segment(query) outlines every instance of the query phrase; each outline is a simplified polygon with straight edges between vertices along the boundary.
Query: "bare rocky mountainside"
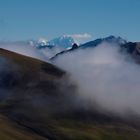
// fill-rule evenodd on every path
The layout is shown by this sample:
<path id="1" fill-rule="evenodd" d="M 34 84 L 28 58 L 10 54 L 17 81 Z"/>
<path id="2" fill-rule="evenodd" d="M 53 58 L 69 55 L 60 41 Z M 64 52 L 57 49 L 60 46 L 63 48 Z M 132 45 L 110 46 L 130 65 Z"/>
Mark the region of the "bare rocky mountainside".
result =
<path id="1" fill-rule="evenodd" d="M 0 140 L 140 140 L 140 117 L 132 113 L 131 112 L 131 116 L 123 117 L 101 110 L 99 111 L 96 107 L 96 103 L 94 109 L 90 109 L 85 105 L 79 107 L 79 102 L 83 101 L 79 99 L 76 99 L 77 89 L 76 84 L 72 83 L 69 78 L 69 74 L 53 65 L 30 57 L 28 57 L 2 49 L 0 49 Z"/>

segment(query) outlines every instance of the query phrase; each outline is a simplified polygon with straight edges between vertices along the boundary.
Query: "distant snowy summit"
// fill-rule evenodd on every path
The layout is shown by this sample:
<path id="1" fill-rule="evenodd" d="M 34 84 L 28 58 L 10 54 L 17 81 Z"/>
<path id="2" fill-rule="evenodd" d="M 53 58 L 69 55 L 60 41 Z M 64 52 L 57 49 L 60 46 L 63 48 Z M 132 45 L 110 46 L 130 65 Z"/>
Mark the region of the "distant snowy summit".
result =
<path id="1" fill-rule="evenodd" d="M 64 35 L 50 40 L 49 41 L 45 39 L 41 38 L 38 41 L 34 42 L 34 46 L 36 46 L 36 47 L 42 54 L 46 56 L 47 59 L 49 59 L 54 56 L 58 53 L 62 52 L 62 51 L 71 49 L 74 43 L 77 42 L 70 36 Z"/>
<path id="2" fill-rule="evenodd" d="M 72 46 L 75 42 L 75 41 L 72 37 L 65 35 L 51 40 L 47 43 L 50 45 L 60 47 L 67 48 L 71 48 Z"/>
<path id="3" fill-rule="evenodd" d="M 67 49 L 71 48 L 74 43 L 76 43 L 76 42 L 72 37 L 65 35 L 58 37 L 53 39 L 49 41 L 45 39 L 42 39 L 42 38 L 37 41 L 37 47 L 40 48 L 44 48 L 49 47 L 50 48 L 55 47 L 59 47 L 63 49 Z"/>

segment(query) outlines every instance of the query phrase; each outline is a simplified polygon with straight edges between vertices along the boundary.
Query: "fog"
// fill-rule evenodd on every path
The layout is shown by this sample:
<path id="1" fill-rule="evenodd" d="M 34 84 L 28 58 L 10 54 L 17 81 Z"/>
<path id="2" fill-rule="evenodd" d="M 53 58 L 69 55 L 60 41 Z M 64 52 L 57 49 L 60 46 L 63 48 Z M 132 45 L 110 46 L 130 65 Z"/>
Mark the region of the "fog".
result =
<path id="1" fill-rule="evenodd" d="M 134 61 L 128 54 L 119 51 L 120 47 L 113 44 L 103 43 L 95 48 L 79 49 L 70 53 L 66 53 L 57 57 L 54 61 L 56 65 L 70 73 L 71 77 L 71 82 L 75 82 L 78 86 L 78 98 L 86 101 L 87 103 L 87 107 L 94 107 L 95 102 L 102 108 L 108 111 L 112 111 L 116 113 L 121 113 L 123 114 L 127 112 L 132 111 L 140 114 L 140 73 L 139 75 L 140 70 L 140 66 L 134 62 Z M 83 103 L 82 100 L 78 103 L 80 107 Z"/>
<path id="2" fill-rule="evenodd" d="M 65 49 L 65 48 L 57 46 L 55 46 L 51 48 L 48 47 L 38 50 L 39 51 L 43 54 L 41 55 L 44 55 L 47 60 L 48 60 L 53 57 L 57 54 L 67 49 Z"/>
<path id="3" fill-rule="evenodd" d="M 70 75 L 70 80 L 72 84 L 76 84 L 78 88 L 77 94 L 76 98 L 77 104 L 80 106 L 85 105 L 89 108 L 95 108 L 95 103 L 101 108 L 108 111 L 115 112 L 123 114 L 127 112 L 132 111 L 140 114 L 140 102 L 139 104 L 140 96 L 140 75 L 139 73 L 140 69 L 140 65 L 135 62 L 131 57 L 131 56 L 124 52 L 120 52 L 120 47 L 113 44 L 104 43 L 94 48 L 94 47 L 83 49 L 78 49 L 74 51 L 60 55 L 55 59 L 53 63 L 62 69 L 66 70 Z M 47 61 L 47 57 L 50 58 L 53 53 L 47 50 L 44 50 L 45 52 L 40 51 L 36 48 L 26 42 L 0 42 L 0 47 L 9 50 L 28 56 L 36 58 Z M 1 64 L 1 70 L 4 65 Z M 2 64 L 3 61 L 1 59 Z"/>
<path id="4" fill-rule="evenodd" d="M 23 55 L 28 56 L 42 60 L 46 61 L 47 59 L 36 47 L 36 46 L 30 44 L 26 41 L 19 41 L 17 42 L 0 42 L 0 48 L 6 49 L 11 51 L 16 52 Z"/>

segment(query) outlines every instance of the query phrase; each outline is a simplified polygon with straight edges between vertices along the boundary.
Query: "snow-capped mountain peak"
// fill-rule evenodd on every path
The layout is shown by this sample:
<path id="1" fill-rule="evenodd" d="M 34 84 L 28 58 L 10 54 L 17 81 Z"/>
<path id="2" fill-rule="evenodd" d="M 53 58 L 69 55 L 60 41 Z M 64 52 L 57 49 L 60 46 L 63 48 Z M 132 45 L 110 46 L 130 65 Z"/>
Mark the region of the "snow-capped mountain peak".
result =
<path id="1" fill-rule="evenodd" d="M 43 38 L 40 38 L 37 42 L 38 47 L 39 46 L 43 46 L 48 45 L 48 40 Z"/>
<path id="2" fill-rule="evenodd" d="M 60 47 L 64 48 L 68 48 L 72 47 L 72 46 L 75 42 L 73 38 L 69 36 L 65 35 L 58 37 L 53 39 L 49 41 L 48 42 L 49 45 Z"/>

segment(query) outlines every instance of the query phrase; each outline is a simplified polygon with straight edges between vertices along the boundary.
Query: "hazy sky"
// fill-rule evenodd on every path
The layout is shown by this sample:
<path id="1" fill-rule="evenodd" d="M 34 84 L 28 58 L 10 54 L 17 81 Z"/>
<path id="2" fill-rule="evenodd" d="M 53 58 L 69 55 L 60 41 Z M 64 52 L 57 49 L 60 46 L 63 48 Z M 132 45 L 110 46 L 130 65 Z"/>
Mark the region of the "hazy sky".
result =
<path id="1" fill-rule="evenodd" d="M 67 34 L 78 34 L 89 33 L 95 38 L 111 35 L 121 36 L 129 40 L 134 40 L 140 41 L 140 0 L 0 0 L 0 40 L 17 40 L 34 39 L 42 37 L 50 39 L 51 38 L 56 37 L 60 35 Z"/>

